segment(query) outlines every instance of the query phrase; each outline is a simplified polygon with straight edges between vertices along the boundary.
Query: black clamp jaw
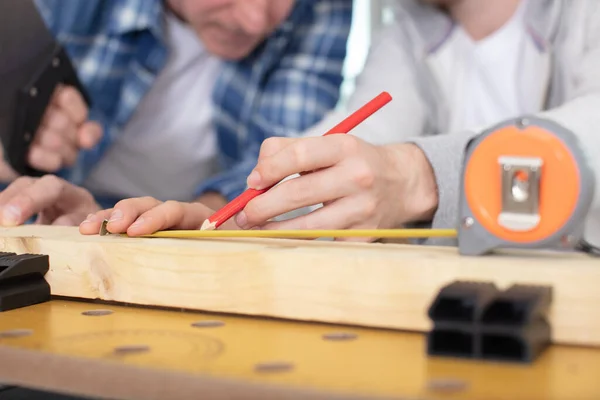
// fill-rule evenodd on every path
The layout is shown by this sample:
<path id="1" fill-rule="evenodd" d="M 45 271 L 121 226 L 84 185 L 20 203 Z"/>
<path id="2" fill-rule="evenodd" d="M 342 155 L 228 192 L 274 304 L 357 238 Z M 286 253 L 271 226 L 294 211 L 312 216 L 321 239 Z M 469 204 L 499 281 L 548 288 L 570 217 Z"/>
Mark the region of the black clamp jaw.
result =
<path id="1" fill-rule="evenodd" d="M 492 282 L 474 282 L 456 281 L 442 288 L 429 308 L 428 314 L 434 325 L 433 329 L 427 334 L 427 351 L 429 355 L 529 363 L 533 362 L 551 343 L 551 328 L 546 316 L 552 300 L 552 288 L 545 286 L 515 285 L 501 292 Z"/>
<path id="2" fill-rule="evenodd" d="M 12 130 L 4 134 L 2 138 L 7 161 L 18 174 L 32 176 L 42 176 L 44 172 L 36 170 L 29 166 L 27 160 L 28 151 L 35 134 L 40 126 L 42 119 L 51 100 L 56 87 L 60 84 L 71 86 L 80 92 L 89 108 L 91 102 L 89 96 L 80 81 L 68 55 L 60 44 L 55 43 L 54 48 L 39 61 L 39 67 L 33 75 L 29 83 L 18 91 L 13 116 Z"/>
<path id="3" fill-rule="evenodd" d="M 18 255 L 14 253 L 0 253 L 0 312 L 9 311 L 15 309 L 45 302 L 50 300 L 51 292 L 49 284 L 45 279 L 45 275 L 49 270 L 49 258 L 47 255 L 25 254 Z"/>

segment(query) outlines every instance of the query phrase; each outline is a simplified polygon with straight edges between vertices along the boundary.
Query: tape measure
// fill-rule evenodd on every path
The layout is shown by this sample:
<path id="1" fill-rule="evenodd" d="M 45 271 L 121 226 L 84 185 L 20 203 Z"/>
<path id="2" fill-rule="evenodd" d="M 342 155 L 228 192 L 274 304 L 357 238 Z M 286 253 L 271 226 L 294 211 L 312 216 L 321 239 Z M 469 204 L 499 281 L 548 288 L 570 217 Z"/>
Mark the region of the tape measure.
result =
<path id="1" fill-rule="evenodd" d="M 550 121 L 534 117 L 527 117 L 502 123 L 482 133 L 467 145 L 462 172 L 458 235 L 459 252 L 466 255 L 481 255 L 499 248 L 575 248 L 582 239 L 584 222 L 594 196 L 594 173 L 576 136 L 564 128 Z"/>

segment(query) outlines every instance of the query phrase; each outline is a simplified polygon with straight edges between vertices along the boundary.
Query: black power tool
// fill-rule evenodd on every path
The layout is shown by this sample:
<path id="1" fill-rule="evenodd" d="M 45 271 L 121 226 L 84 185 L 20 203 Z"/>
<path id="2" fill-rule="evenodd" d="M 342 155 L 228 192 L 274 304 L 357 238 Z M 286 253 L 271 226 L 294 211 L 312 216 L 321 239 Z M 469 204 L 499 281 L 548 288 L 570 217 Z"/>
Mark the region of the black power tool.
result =
<path id="1" fill-rule="evenodd" d="M 45 173 L 34 169 L 27 164 L 28 152 L 56 86 L 60 84 L 72 86 L 79 90 L 89 107 L 91 103 L 66 52 L 47 28 L 33 0 L 0 0 L 0 138 L 4 151 L 4 158 L 19 175 L 40 176 Z"/>

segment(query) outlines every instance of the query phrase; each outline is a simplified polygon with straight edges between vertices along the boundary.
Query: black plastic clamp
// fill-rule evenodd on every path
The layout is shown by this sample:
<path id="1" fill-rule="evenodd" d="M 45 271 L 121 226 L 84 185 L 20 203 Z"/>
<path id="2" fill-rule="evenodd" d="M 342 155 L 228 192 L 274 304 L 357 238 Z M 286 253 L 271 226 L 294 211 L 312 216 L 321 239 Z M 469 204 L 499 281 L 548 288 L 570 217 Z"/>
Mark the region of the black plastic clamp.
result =
<path id="1" fill-rule="evenodd" d="M 430 306 L 428 314 L 434 326 L 427 336 L 427 351 L 430 355 L 530 363 L 534 361 L 551 342 L 551 328 L 547 320 L 546 315 L 552 300 L 552 288 L 547 286 L 515 285 L 501 292 L 492 282 L 474 282 L 456 281 L 442 288 Z"/>
<path id="2" fill-rule="evenodd" d="M 8 311 L 19 308 L 41 303 L 50 300 L 51 293 L 49 284 L 45 279 L 45 275 L 49 270 L 49 258 L 47 255 L 25 254 L 18 255 L 15 253 L 0 253 L 0 312 Z"/>

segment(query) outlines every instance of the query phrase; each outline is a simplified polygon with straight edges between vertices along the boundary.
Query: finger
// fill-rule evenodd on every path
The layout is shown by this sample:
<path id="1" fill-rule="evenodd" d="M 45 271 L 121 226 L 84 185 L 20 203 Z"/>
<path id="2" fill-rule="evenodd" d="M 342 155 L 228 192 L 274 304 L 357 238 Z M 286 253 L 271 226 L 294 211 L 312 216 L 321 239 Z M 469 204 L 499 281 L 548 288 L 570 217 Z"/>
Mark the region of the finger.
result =
<path id="1" fill-rule="evenodd" d="M 108 219 L 107 230 L 112 233 L 122 233 L 126 232 L 130 225 L 144 213 L 161 204 L 163 202 L 151 197 L 140 197 L 138 198 L 133 198 L 120 201 L 114 206 L 113 210 Z"/>
<path id="2" fill-rule="evenodd" d="M 161 230 L 174 229 L 198 229 L 205 220 L 212 215 L 214 211 L 200 203 L 187 203 L 172 201 L 168 201 L 142 214 L 135 223 L 131 225 L 127 231 L 127 235 L 135 236 L 154 233 Z"/>
<path id="3" fill-rule="evenodd" d="M 80 148 L 89 149 L 96 145 L 102 137 L 102 129 L 100 125 L 96 122 L 88 121 L 81 126 L 77 132 L 78 144 Z"/>
<path id="4" fill-rule="evenodd" d="M 54 207 L 49 208 L 42 211 L 37 214 L 37 217 L 34 223 L 37 225 L 49 225 L 56 219 L 59 214 L 58 210 Z"/>
<path id="5" fill-rule="evenodd" d="M 305 138 L 296 141 L 285 147 L 273 155 L 260 160 L 248 179 L 248 186 L 257 189 L 261 189 L 266 188 L 276 183 L 287 176 L 307 171 L 312 171 L 332 166 L 341 161 L 345 154 L 344 147 L 350 147 L 346 142 L 350 143 L 357 140 L 354 138 L 349 139 L 342 135 L 333 135 L 331 136 L 312 138 Z"/>
<path id="6" fill-rule="evenodd" d="M 39 130 L 36 136 L 35 140 L 32 144 L 32 148 L 38 146 L 50 151 L 58 152 L 65 147 L 70 147 L 75 148 L 74 144 L 65 137 L 61 132 L 48 127 L 44 127 Z"/>
<path id="7" fill-rule="evenodd" d="M 80 223 L 79 228 L 79 232 L 84 235 L 95 235 L 99 234 L 101 227 L 102 223 L 105 219 L 109 219 L 113 209 L 111 208 L 103 210 L 90 214 Z"/>
<path id="8" fill-rule="evenodd" d="M 87 106 L 80 92 L 71 86 L 60 86 L 56 94 L 56 103 L 60 109 L 64 110 L 64 111 L 72 122 L 77 125 L 84 123 L 88 117 L 88 111 Z"/>
<path id="9" fill-rule="evenodd" d="M 20 191 L 13 196 L 6 204 L 3 208 L 2 219 L 2 225 L 7 226 L 12 226 L 21 225 L 31 217 L 56 204 L 58 200 L 70 184 L 53 175 L 46 175 Z"/>
<path id="10" fill-rule="evenodd" d="M 299 138 L 270 137 L 264 141 L 261 145 L 258 159 L 260 160 L 271 156 L 277 153 L 286 147 L 300 140 Z"/>
<path id="11" fill-rule="evenodd" d="M 286 181 L 250 201 L 236 218 L 237 224 L 244 230 L 264 223 L 270 219 L 297 209 L 335 200 L 349 195 L 357 191 L 359 187 L 350 179 L 345 179 L 344 169 L 338 165 L 333 167 Z"/>
<path id="12" fill-rule="evenodd" d="M 354 197 L 344 197 L 312 212 L 298 217 L 283 221 L 270 222 L 262 226 L 261 229 L 276 230 L 298 229 L 307 230 L 334 229 L 345 229 L 368 221 L 367 215 L 371 215 L 369 211 L 373 208 L 362 203 Z"/>
<path id="13" fill-rule="evenodd" d="M 56 131 L 45 128 L 39 134 L 39 139 L 31 148 L 32 150 L 37 147 L 41 148 L 45 152 L 59 154 L 62 159 L 61 166 L 69 166 L 73 165 L 77 158 L 78 150 L 73 144 L 73 143 L 66 140 L 63 135 Z M 29 161 L 31 165 L 35 160 L 31 160 L 31 150 Z"/>
<path id="14" fill-rule="evenodd" d="M 50 107 L 46 112 L 44 120 L 41 125 L 42 129 L 39 129 L 37 134 L 35 136 L 34 143 L 37 139 L 44 128 L 55 131 L 64 136 L 67 141 L 75 145 L 77 140 L 76 131 L 76 125 L 68 116 L 64 111 L 56 107 Z"/>
<path id="15" fill-rule="evenodd" d="M 62 156 L 58 153 L 53 151 L 47 150 L 39 146 L 33 146 L 29 152 L 28 157 L 29 162 L 30 166 L 34 168 L 45 172 L 52 173 L 59 171 L 63 165 L 63 160 Z"/>
<path id="16" fill-rule="evenodd" d="M 41 126 L 45 125 L 49 117 L 50 116 L 51 110 L 55 110 L 58 108 L 57 99 L 58 93 L 60 89 L 63 85 L 62 84 L 58 84 L 53 91 L 50 101 L 45 110 L 41 120 L 40 125 Z"/>
<path id="17" fill-rule="evenodd" d="M 1 145 L 0 147 L 0 182 L 11 182 L 18 178 L 19 174 L 14 170 L 3 156 L 3 152 L 1 150 Z"/>
<path id="18" fill-rule="evenodd" d="M 16 179 L 10 184 L 7 188 L 0 192 L 0 207 L 5 206 L 14 196 L 22 191 L 26 188 L 33 184 L 37 180 L 30 177 L 23 176 Z"/>

